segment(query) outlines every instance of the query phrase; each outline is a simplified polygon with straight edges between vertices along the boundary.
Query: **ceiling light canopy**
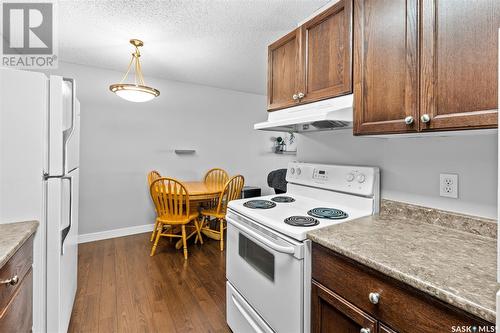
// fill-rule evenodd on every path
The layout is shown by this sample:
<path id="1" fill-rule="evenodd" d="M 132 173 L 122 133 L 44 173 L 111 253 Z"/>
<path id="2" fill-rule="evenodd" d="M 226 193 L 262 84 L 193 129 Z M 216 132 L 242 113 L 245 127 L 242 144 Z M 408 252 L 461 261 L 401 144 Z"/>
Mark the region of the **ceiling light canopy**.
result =
<path id="1" fill-rule="evenodd" d="M 160 91 L 154 88 L 145 85 L 140 62 L 140 56 L 139 47 L 141 47 L 145 44 L 140 40 L 131 38 L 130 43 L 135 47 L 135 51 L 132 56 L 126 72 L 120 83 L 110 85 L 110 90 L 125 100 L 133 102 L 146 102 L 160 95 Z M 124 83 L 128 75 L 132 68 L 133 64 L 135 74 L 134 77 L 134 83 Z"/>

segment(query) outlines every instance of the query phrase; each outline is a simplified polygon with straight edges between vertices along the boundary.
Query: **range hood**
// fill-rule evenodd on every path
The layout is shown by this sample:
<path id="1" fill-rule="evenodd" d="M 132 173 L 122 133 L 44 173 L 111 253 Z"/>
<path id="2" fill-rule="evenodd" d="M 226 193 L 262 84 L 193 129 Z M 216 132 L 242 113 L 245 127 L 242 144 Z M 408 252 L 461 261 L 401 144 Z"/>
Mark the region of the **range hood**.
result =
<path id="1" fill-rule="evenodd" d="M 277 111 L 269 112 L 268 120 L 254 125 L 254 129 L 260 130 L 286 132 L 307 132 L 340 129 L 352 128 L 353 120 L 353 94 L 347 95 L 304 105 L 300 105 Z"/>

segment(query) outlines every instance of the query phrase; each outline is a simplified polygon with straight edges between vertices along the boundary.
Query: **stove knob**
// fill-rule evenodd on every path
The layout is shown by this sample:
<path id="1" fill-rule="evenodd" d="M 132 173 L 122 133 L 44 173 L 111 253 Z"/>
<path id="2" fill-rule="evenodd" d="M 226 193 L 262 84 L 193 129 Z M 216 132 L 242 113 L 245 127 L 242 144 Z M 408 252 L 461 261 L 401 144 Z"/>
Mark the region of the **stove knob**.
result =
<path id="1" fill-rule="evenodd" d="M 295 168 L 291 168 L 290 171 L 292 175 L 295 174 Z"/>
<path id="2" fill-rule="evenodd" d="M 299 168 L 298 167 L 296 171 L 298 176 L 299 175 L 301 174 L 301 169 Z"/>
<path id="3" fill-rule="evenodd" d="M 355 177 L 353 173 L 349 173 L 346 177 L 346 179 L 348 182 L 352 182 L 353 181 Z"/>
<path id="4" fill-rule="evenodd" d="M 361 183 L 365 182 L 366 178 L 364 174 L 360 174 L 357 176 L 357 180 L 360 184 Z"/>

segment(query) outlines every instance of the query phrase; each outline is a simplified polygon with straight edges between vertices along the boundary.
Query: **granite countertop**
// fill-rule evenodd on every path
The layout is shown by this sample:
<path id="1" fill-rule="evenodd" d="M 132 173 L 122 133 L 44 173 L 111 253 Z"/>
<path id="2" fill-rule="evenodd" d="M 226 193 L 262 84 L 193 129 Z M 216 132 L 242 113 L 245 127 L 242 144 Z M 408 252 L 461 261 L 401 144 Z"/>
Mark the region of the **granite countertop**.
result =
<path id="1" fill-rule="evenodd" d="M 4 265 L 24 243 L 36 230 L 39 224 L 39 221 L 26 221 L 24 222 L 20 222 L 4 224 L 0 224 L 0 268 L 4 266 Z"/>
<path id="2" fill-rule="evenodd" d="M 490 322 L 495 322 L 496 294 L 500 287 L 496 280 L 497 255 L 496 220 L 483 219 L 385 200 L 383 200 L 380 214 L 350 221 L 310 232 L 308 236 L 311 240 L 339 253 L 459 308 Z"/>

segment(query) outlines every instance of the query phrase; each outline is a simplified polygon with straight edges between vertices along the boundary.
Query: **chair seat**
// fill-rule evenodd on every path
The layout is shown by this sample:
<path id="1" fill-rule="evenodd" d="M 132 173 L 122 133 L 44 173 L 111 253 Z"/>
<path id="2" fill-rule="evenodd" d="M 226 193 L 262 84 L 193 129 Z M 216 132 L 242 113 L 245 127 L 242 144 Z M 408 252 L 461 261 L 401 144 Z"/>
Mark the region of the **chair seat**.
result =
<path id="1" fill-rule="evenodd" d="M 185 216 L 173 217 L 171 216 L 165 217 L 160 216 L 156 219 L 160 222 L 164 224 L 186 224 L 193 220 L 199 216 L 199 212 L 191 212 L 187 217 Z"/>
<path id="2" fill-rule="evenodd" d="M 217 209 L 215 208 L 210 208 L 206 209 L 203 209 L 201 212 L 202 215 L 205 216 L 210 216 L 218 218 L 224 218 L 226 214 L 226 212 L 223 212 L 217 213 Z"/>

